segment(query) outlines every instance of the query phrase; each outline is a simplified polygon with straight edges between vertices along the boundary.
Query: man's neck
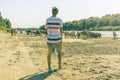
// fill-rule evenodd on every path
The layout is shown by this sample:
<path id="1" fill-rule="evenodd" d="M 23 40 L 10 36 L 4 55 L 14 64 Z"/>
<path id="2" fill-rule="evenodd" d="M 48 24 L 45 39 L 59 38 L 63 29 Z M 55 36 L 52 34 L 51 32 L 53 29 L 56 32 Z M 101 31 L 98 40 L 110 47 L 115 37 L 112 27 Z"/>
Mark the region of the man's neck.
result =
<path id="1" fill-rule="evenodd" d="M 56 17 L 56 15 L 52 15 L 52 17 Z"/>

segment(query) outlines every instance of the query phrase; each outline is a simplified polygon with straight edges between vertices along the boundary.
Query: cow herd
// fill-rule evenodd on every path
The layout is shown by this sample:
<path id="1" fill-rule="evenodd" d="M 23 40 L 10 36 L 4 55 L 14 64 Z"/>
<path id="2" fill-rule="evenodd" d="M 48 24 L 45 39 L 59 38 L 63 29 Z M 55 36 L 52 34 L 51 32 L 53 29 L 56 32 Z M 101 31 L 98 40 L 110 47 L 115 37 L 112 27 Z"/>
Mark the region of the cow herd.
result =
<path id="1" fill-rule="evenodd" d="M 64 33 L 65 38 L 84 38 L 82 37 L 91 38 L 100 38 L 101 37 L 101 33 L 94 32 L 86 31 L 70 31 L 72 32 L 67 31 L 65 32 Z"/>
<path id="2" fill-rule="evenodd" d="M 39 36 L 46 35 L 46 31 L 44 30 L 27 30 L 29 29 L 23 30 L 11 29 L 6 32 L 11 33 L 11 36 L 14 36 L 20 34 L 33 36 Z"/>
<path id="3" fill-rule="evenodd" d="M 73 39 L 78 38 L 84 38 L 82 37 L 91 38 L 100 38 L 101 37 L 101 33 L 94 32 L 86 31 L 65 31 L 63 32 L 64 38 L 75 38 Z M 15 36 L 17 34 L 21 34 L 33 36 L 46 36 L 47 34 L 48 33 L 44 30 L 26 30 L 28 29 L 24 30 L 11 29 L 9 32 L 11 33 L 11 36 Z"/>

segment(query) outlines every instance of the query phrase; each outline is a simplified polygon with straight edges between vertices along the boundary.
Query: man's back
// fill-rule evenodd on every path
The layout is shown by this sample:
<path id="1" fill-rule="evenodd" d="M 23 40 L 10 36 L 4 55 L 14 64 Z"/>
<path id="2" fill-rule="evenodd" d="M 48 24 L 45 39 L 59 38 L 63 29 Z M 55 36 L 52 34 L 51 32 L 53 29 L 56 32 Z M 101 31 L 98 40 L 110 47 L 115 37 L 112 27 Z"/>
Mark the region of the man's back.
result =
<path id="1" fill-rule="evenodd" d="M 49 17 L 46 21 L 46 27 L 48 35 L 48 37 L 47 42 L 50 43 L 57 43 L 61 41 L 61 36 L 62 38 L 61 33 L 60 31 L 62 30 L 60 30 L 63 25 L 62 20 L 60 18 L 54 17 Z"/>

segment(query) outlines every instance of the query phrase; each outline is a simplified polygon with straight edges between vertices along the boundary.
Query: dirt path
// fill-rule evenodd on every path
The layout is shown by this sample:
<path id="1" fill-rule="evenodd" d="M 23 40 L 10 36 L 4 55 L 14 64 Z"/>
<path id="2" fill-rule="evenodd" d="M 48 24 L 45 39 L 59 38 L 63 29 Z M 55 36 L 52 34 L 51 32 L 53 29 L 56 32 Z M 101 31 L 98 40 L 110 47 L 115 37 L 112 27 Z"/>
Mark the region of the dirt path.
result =
<path id="1" fill-rule="evenodd" d="M 34 73 L 34 70 L 36 73 L 36 67 L 35 69 L 34 61 L 30 55 L 30 54 L 32 51 L 33 50 L 29 47 L 26 47 L 22 41 L 18 40 L 19 39 L 15 36 L 12 37 L 8 35 L 4 34 L 1 36 L 0 51 L 0 62 L 1 60 L 0 67 L 0 75 L 1 73 L 0 78 L 2 80 L 18 80 L 19 77 L 23 75 L 30 74 Z"/>

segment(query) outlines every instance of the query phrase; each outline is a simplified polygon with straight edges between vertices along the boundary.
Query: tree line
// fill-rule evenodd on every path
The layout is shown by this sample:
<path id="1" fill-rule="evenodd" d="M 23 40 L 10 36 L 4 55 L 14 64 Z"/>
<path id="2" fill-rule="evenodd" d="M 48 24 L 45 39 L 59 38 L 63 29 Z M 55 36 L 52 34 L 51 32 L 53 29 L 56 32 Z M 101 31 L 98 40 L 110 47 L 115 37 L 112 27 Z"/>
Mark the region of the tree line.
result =
<path id="1" fill-rule="evenodd" d="M 104 16 L 103 16 L 99 18 L 100 17 L 91 17 L 78 20 L 68 21 L 70 22 L 65 22 L 63 25 L 63 30 L 70 31 L 74 31 L 72 30 L 78 31 L 82 31 L 86 30 L 93 31 L 115 31 L 120 30 L 120 14 L 108 14 Z M 12 28 L 11 27 L 11 23 L 9 19 L 5 18 L 3 18 L 0 14 L 0 30 L 4 30 Z M 41 26 L 40 27 L 41 30 L 45 30 L 45 25 L 43 25 Z"/>
<path id="2" fill-rule="evenodd" d="M 3 18 L 0 14 L 0 30 L 6 30 L 11 28 L 11 23 L 9 19 L 5 18 Z"/>
<path id="3" fill-rule="evenodd" d="M 104 16 L 103 16 L 99 18 L 100 17 L 91 17 L 78 20 L 68 21 L 70 22 L 65 22 L 63 26 L 63 30 L 69 31 L 70 30 L 74 30 L 78 31 L 87 30 L 92 31 L 92 30 L 96 31 L 94 30 L 99 31 L 106 31 L 104 30 L 109 31 L 116 30 L 120 30 L 120 14 L 108 14 Z M 40 29 L 44 30 L 45 25 L 41 25 L 43 26 L 40 26 Z"/>

